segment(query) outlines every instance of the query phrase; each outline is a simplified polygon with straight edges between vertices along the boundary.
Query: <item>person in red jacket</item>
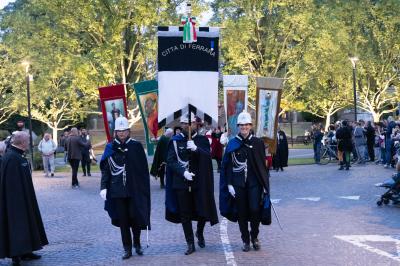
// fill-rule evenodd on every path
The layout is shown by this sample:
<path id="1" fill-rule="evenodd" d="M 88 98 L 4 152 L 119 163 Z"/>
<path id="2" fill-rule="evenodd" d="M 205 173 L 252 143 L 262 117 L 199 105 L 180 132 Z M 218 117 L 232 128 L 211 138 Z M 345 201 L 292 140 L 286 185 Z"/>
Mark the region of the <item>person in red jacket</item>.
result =
<path id="1" fill-rule="evenodd" d="M 213 130 L 211 137 L 212 138 L 211 147 L 211 151 L 212 159 L 214 159 L 217 161 L 218 169 L 218 174 L 220 171 L 222 158 L 223 150 L 223 146 L 220 141 L 221 135 L 222 135 L 221 128 L 219 127 Z"/>

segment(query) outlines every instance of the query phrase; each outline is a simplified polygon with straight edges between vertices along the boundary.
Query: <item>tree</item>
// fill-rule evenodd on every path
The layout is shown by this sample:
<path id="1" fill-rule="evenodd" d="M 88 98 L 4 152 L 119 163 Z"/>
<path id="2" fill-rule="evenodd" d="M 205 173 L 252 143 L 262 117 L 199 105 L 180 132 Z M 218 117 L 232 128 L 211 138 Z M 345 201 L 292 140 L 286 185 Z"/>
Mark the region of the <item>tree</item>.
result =
<path id="1" fill-rule="evenodd" d="M 400 10 L 400 2 L 395 0 L 389 0 L 387 1 L 359 1 L 358 8 L 362 13 L 358 20 L 355 22 L 357 31 L 354 35 L 356 40 L 353 50 L 353 54 L 359 56 L 360 60 L 357 66 L 358 73 L 359 105 L 360 108 L 371 113 L 375 122 L 379 121 L 382 115 L 387 113 L 391 113 L 396 109 L 399 98 L 400 56 L 400 20 L 398 13 Z"/>
<path id="2" fill-rule="evenodd" d="M 69 0 L 42 0 L 32 1 L 18 0 L 1 15 L 2 42 L 13 49 L 17 55 L 13 61 L 18 61 L 28 57 L 32 62 L 32 68 L 35 73 L 35 96 L 32 100 L 34 116 L 45 123 L 54 130 L 63 128 L 67 125 L 81 119 L 91 111 L 97 111 L 98 87 L 114 83 L 130 83 L 153 78 L 155 74 L 156 50 L 156 27 L 161 20 L 167 24 L 173 20 L 178 21 L 176 17 L 176 7 L 183 1 L 159 0 L 141 0 L 137 1 L 123 0 L 91 0 L 86 2 Z M 197 13 L 201 8 L 201 4 L 195 1 L 195 9 Z M 134 98 L 134 94 L 128 89 L 128 97 Z M 138 119 L 138 112 L 132 112 L 137 115 L 132 120 Z"/>
<path id="3" fill-rule="evenodd" d="M 214 13 L 213 23 L 220 23 L 224 28 L 222 36 L 222 50 L 224 65 L 224 73 L 248 74 L 252 80 L 252 84 L 249 88 L 249 96 L 250 104 L 255 104 L 255 94 L 254 77 L 263 76 L 269 76 L 285 78 L 290 78 L 288 70 L 298 63 L 304 51 L 302 48 L 308 37 L 313 32 L 309 24 L 313 9 L 313 1 L 305 0 L 262 1 L 240 0 L 227 1 L 217 0 L 212 5 Z M 294 87 L 285 86 L 283 93 L 283 99 L 292 98 L 296 91 Z M 284 109 L 290 109 L 292 101 L 282 101 Z"/>
<path id="4" fill-rule="evenodd" d="M 344 22 L 336 17 L 337 7 L 321 6 L 309 22 L 314 30 L 303 47 L 305 51 L 302 55 L 300 62 L 289 70 L 291 78 L 289 82 L 292 86 L 297 88 L 297 102 L 302 102 L 303 110 L 325 119 L 325 130 L 327 130 L 333 116 L 336 112 L 349 105 L 352 98 L 350 68 L 348 58 L 348 49 L 350 41 Z"/>
<path id="5" fill-rule="evenodd" d="M 0 42 L 0 124 L 4 123 L 9 117 L 17 111 L 16 109 L 12 107 L 12 103 L 14 98 L 13 91 L 17 88 L 22 88 L 24 79 L 23 75 L 21 75 L 21 66 L 16 65 L 11 61 L 10 50 L 2 44 Z M 20 67 L 20 69 L 17 68 Z"/>

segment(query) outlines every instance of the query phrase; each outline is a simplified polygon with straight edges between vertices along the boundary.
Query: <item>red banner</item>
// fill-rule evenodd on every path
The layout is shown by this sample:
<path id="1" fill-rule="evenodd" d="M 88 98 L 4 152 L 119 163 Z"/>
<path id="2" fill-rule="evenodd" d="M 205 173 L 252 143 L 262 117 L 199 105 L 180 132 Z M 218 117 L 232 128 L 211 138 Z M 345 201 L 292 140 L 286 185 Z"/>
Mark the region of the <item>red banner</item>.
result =
<path id="1" fill-rule="evenodd" d="M 127 117 L 127 105 L 124 84 L 117 84 L 119 85 L 114 85 L 106 87 L 100 87 L 99 92 L 104 123 L 105 129 L 107 136 L 108 141 L 111 141 L 114 135 L 115 119 L 120 116 Z"/>

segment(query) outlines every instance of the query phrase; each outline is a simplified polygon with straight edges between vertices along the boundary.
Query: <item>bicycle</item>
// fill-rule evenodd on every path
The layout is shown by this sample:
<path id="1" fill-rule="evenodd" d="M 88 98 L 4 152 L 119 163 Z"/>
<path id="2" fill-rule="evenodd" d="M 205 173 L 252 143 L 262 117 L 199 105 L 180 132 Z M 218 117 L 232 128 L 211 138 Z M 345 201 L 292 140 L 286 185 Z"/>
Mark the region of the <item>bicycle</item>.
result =
<path id="1" fill-rule="evenodd" d="M 337 162 L 338 160 L 337 150 L 337 146 L 332 144 L 327 144 L 323 143 L 323 144 L 321 147 L 321 155 L 320 164 L 324 165 L 329 163 L 332 162 Z"/>

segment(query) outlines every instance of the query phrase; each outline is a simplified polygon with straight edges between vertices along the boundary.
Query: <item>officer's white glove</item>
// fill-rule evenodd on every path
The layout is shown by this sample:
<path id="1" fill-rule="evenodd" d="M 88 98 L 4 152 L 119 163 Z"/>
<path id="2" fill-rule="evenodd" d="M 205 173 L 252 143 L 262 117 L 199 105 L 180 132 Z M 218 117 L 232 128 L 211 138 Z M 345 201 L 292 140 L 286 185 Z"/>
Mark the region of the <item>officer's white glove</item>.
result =
<path id="1" fill-rule="evenodd" d="M 185 179 L 189 181 L 193 181 L 193 176 L 195 176 L 195 174 L 187 171 L 185 171 L 184 174 Z"/>
<path id="2" fill-rule="evenodd" d="M 107 190 L 108 189 L 104 189 L 100 191 L 100 195 L 103 200 L 106 200 Z"/>
<path id="3" fill-rule="evenodd" d="M 228 187 L 229 193 L 233 196 L 231 197 L 235 197 L 235 190 L 233 186 L 232 185 L 228 185 Z"/>
<path id="4" fill-rule="evenodd" d="M 196 151 L 197 150 L 197 146 L 193 143 L 195 142 L 191 140 L 189 141 L 187 141 L 187 149 L 189 149 L 193 151 Z"/>

